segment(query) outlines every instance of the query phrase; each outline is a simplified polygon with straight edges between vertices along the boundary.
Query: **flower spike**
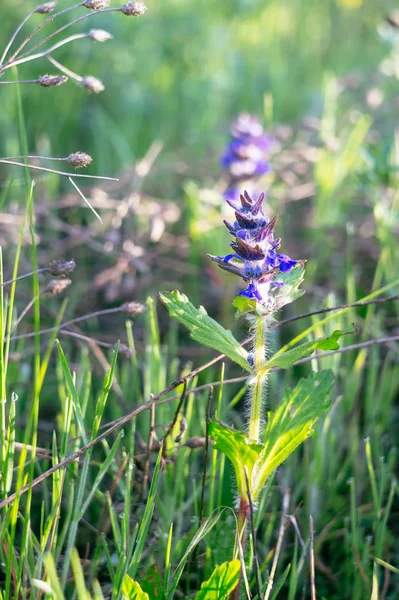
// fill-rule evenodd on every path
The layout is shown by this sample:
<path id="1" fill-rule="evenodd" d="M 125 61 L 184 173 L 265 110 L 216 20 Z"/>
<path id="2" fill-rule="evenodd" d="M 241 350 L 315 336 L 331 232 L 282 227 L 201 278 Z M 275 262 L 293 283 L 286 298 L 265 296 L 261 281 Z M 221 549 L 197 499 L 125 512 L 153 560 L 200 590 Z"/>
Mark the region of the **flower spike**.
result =
<path id="1" fill-rule="evenodd" d="M 231 201 L 227 200 L 228 204 L 234 208 L 236 221 L 232 224 L 225 219 L 224 223 L 229 232 L 236 238 L 230 245 L 234 252 L 223 257 L 208 255 L 210 259 L 217 263 L 219 267 L 240 277 L 246 282 L 248 286 L 238 294 L 254 301 L 257 312 L 269 312 L 277 309 L 286 302 L 281 299 L 284 282 L 278 279 L 304 261 L 294 260 L 284 254 L 277 252 L 281 242 L 280 238 L 274 238 L 274 230 L 279 216 L 270 219 L 264 214 L 263 207 L 265 196 L 262 192 L 256 201 L 245 191 L 240 197 L 241 209 L 237 208 Z M 287 298 L 291 291 L 287 289 Z M 279 299 L 274 298 L 279 293 Z"/>

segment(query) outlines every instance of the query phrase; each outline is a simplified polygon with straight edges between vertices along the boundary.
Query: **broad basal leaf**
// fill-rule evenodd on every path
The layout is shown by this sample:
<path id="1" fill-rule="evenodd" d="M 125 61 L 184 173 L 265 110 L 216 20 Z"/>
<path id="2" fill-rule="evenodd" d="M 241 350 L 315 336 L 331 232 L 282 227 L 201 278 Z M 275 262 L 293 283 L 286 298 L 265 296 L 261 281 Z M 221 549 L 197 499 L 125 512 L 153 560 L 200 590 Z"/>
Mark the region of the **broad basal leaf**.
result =
<path id="1" fill-rule="evenodd" d="M 215 443 L 213 448 L 221 451 L 227 456 L 234 466 L 236 476 L 238 491 L 240 497 L 246 497 L 247 490 L 245 474 L 244 468 L 247 467 L 248 473 L 248 480 L 251 481 L 252 471 L 255 463 L 262 449 L 262 446 L 249 441 L 245 434 L 238 432 L 227 427 L 215 420 L 212 420 L 209 425 L 209 433 Z"/>
<path id="2" fill-rule="evenodd" d="M 336 350 L 340 348 L 338 340 L 343 336 L 354 332 L 344 332 L 336 330 L 329 336 L 315 340 L 313 340 L 297 346 L 285 352 L 277 353 L 267 362 L 262 371 L 268 371 L 276 367 L 284 369 L 288 369 L 298 360 L 304 357 L 309 356 L 317 349 L 325 351 L 330 350 Z"/>
<path id="3" fill-rule="evenodd" d="M 175 290 L 171 292 L 164 292 L 160 293 L 160 298 L 168 310 L 171 317 L 174 318 L 183 325 L 188 328 L 191 337 L 196 341 L 205 346 L 212 348 L 225 355 L 246 370 L 252 371 L 247 361 L 248 353 L 233 336 L 230 330 L 226 330 L 216 321 L 210 317 L 202 306 L 198 309 L 191 304 L 186 295 L 182 294 L 179 291 Z"/>
<path id="4" fill-rule="evenodd" d="M 223 563 L 223 564 L 216 568 L 209 579 L 201 585 L 201 589 L 195 596 L 194 600 L 226 600 L 228 596 L 236 587 L 239 581 L 240 573 L 240 560 L 234 560 L 232 561 Z"/>
<path id="5" fill-rule="evenodd" d="M 317 419 L 329 406 L 328 396 L 334 381 L 332 371 L 326 370 L 314 374 L 306 379 L 301 379 L 295 389 L 286 389 L 283 400 L 274 413 L 269 414 L 266 428 L 263 435 L 264 446 L 253 468 L 252 486 L 253 484 L 252 498 L 256 500 L 267 479 L 284 460 L 305 440 L 313 433 L 313 425 Z"/>
<path id="6" fill-rule="evenodd" d="M 151 600 L 147 593 L 143 592 L 143 591 L 138 583 L 132 579 L 129 575 L 125 574 L 123 578 L 121 590 L 122 592 L 122 596 L 123 600 Z"/>

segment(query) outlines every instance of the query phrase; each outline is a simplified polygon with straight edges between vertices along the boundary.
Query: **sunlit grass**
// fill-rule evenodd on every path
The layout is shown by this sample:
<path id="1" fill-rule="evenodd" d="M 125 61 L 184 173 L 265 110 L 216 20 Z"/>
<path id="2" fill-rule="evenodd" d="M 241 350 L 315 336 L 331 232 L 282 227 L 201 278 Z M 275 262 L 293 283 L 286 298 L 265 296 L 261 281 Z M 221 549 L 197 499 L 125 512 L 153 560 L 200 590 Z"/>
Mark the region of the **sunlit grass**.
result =
<path id="1" fill-rule="evenodd" d="M 229 120 L 243 109 L 266 115 L 270 127 L 288 123 L 292 132 L 277 153 L 269 203 L 278 214 L 289 249 L 307 260 L 306 294 L 295 306 L 296 314 L 325 306 L 398 292 L 398 147 L 391 109 L 396 79 L 379 80 L 378 64 L 390 49 L 375 33 L 392 2 L 383 7 L 358 0 L 197 2 L 170 1 L 151 4 L 140 28 L 99 17 L 97 27 L 109 27 L 116 36 L 111 50 L 69 49 L 61 56 L 79 72 L 102 76 L 107 88 L 101 97 L 89 97 L 73 85 L 55 90 L 1 88 L 0 156 L 40 153 L 62 157 L 78 148 L 93 154 L 96 172 L 113 174 L 143 156 L 156 138 L 165 142 L 160 158 L 145 178 L 133 169 L 121 187 L 92 194 L 103 224 L 79 205 L 59 205 L 63 186 L 54 175 L 33 185 L 27 169 L 11 175 L 2 170 L 0 184 L 1 223 L 1 282 L 33 270 L 34 276 L 0 288 L 0 466 L 0 599 L 120 598 L 125 575 L 134 578 L 151 599 L 193 598 L 218 565 L 233 559 L 236 497 L 230 463 L 210 446 L 204 471 L 207 414 L 241 430 L 245 421 L 245 388 L 242 371 L 226 360 L 189 375 L 213 356 L 199 349 L 169 319 L 157 300 L 157 291 L 177 286 L 243 340 L 244 335 L 230 305 L 236 288 L 230 277 L 205 264 L 205 253 L 223 254 L 230 237 L 222 230 L 218 154 L 227 139 Z M 263 595 L 272 572 L 274 583 L 270 598 L 296 600 L 309 590 L 309 515 L 313 515 L 317 597 L 332 600 L 394 599 L 399 580 L 395 517 L 397 497 L 397 401 L 399 389 L 397 340 L 382 344 L 316 358 L 291 370 L 272 372 L 268 386 L 269 409 L 274 409 L 287 387 L 294 387 L 299 378 L 328 367 L 337 375 L 330 410 L 317 426 L 315 435 L 279 468 L 260 496 L 254 523 Z M 398 301 L 310 317 L 271 332 L 270 353 L 309 336 L 323 337 L 337 330 L 358 332 L 345 339 L 345 345 L 397 334 Z M 69 299 L 40 297 L 40 270 L 61 250 L 78 261 Z M 64 336 L 60 323 L 117 304 L 120 298 L 143 301 L 147 311 L 128 320 L 122 310 L 109 319 L 99 314 Z M 278 161 L 298 148 L 311 150 L 314 156 L 306 174 L 287 181 Z M 2 8 L 1 46 L 25 10 L 24 3 L 6 2 Z M 11 332 L 23 308 L 34 298 L 33 309 L 18 331 L 36 334 L 11 341 Z M 367 91 L 380 85 L 386 99 L 378 109 L 367 104 Z M 311 183 L 313 191 L 295 202 L 290 199 L 292 189 Z M 355 70 L 362 82 L 354 91 L 341 82 Z M 246 562 L 248 582 L 255 589 L 251 542 Z M 162 207 L 180 212 L 171 221 L 163 220 Z M 301 123 L 306 115 L 318 120 L 314 130 Z M 174 381 L 175 385 L 151 406 L 152 399 Z M 175 427 L 164 443 L 163 439 L 176 416 Z M 119 426 L 114 422 L 137 410 Z M 113 430 L 97 441 L 108 426 Z M 45 326 L 54 331 L 38 335 Z M 295 314 L 289 309 L 280 318 Z"/>

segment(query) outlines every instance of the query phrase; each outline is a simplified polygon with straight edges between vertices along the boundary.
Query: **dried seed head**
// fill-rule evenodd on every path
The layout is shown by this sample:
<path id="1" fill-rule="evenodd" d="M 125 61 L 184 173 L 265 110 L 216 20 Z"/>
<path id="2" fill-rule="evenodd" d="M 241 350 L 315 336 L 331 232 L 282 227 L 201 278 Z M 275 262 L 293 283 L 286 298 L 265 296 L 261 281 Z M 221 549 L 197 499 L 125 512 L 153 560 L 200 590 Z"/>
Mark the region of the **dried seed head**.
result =
<path id="1" fill-rule="evenodd" d="M 110 0 L 86 0 L 83 4 L 83 6 L 91 10 L 100 10 L 105 8 L 109 6 L 110 2 Z"/>
<path id="2" fill-rule="evenodd" d="M 57 87 L 68 81 L 68 77 L 63 75 L 54 75 L 44 74 L 46 75 L 39 76 L 37 81 L 41 86 L 46 87 Z"/>
<path id="3" fill-rule="evenodd" d="M 52 294 L 55 295 L 62 293 L 72 282 L 70 279 L 57 279 L 48 283 L 44 291 Z"/>
<path id="4" fill-rule="evenodd" d="M 76 153 L 71 153 L 66 159 L 67 162 L 76 168 L 83 168 L 88 166 L 92 161 L 92 157 L 86 153 L 82 152 L 74 152 Z"/>
<path id="5" fill-rule="evenodd" d="M 131 317 L 133 317 L 140 313 L 144 312 L 146 310 L 145 306 L 137 302 L 128 302 L 124 303 L 121 307 L 121 310 L 127 314 Z"/>
<path id="6" fill-rule="evenodd" d="M 38 6 L 35 10 L 34 12 L 36 13 L 43 14 L 47 14 L 51 12 L 55 9 L 57 3 L 55 1 L 51 1 Z"/>
<path id="7" fill-rule="evenodd" d="M 146 5 L 142 2 L 138 1 L 132 1 L 124 4 L 120 9 L 120 10 L 124 15 L 129 16 L 139 17 L 145 13 L 147 9 Z"/>
<path id="8" fill-rule="evenodd" d="M 98 29 L 92 29 L 88 32 L 87 37 L 96 42 L 104 42 L 110 39 L 113 39 L 113 35 L 110 33 L 104 30 Z"/>
<path id="9" fill-rule="evenodd" d="M 89 91 L 97 94 L 101 92 L 105 89 L 104 85 L 101 80 L 97 79 L 96 77 L 92 76 L 88 76 L 84 77 L 81 82 L 82 85 Z"/>
<path id="10" fill-rule="evenodd" d="M 51 262 L 48 266 L 48 272 L 52 275 L 58 277 L 64 277 L 75 269 L 76 265 L 75 261 L 73 259 L 68 261 L 64 259 L 59 259 L 61 260 L 56 260 Z"/>
<path id="11" fill-rule="evenodd" d="M 83 4 L 84 7 L 89 9 L 92 10 L 101 10 L 104 8 L 108 8 L 106 7 L 110 5 L 110 0 L 86 0 Z"/>
<path id="12" fill-rule="evenodd" d="M 196 449 L 205 447 L 206 445 L 206 441 L 205 437 L 190 437 L 192 438 L 188 438 L 184 445 L 192 449 Z M 209 440 L 210 443 L 212 443 L 212 440 Z"/>

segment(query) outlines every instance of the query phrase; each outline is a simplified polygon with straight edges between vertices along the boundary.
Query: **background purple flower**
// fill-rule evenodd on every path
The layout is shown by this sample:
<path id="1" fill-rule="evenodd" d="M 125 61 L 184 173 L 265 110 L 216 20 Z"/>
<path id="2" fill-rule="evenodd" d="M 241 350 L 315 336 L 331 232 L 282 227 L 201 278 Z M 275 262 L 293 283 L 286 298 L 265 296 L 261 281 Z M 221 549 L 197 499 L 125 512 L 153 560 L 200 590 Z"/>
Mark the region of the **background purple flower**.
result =
<path id="1" fill-rule="evenodd" d="M 242 113 L 233 124 L 231 130 L 232 138 L 221 158 L 220 165 L 228 171 L 229 181 L 228 186 L 224 194 L 225 199 L 235 200 L 238 199 L 244 183 L 257 178 L 267 173 L 272 169 L 267 159 L 273 140 L 264 130 L 262 125 L 257 118 L 248 114 Z"/>

